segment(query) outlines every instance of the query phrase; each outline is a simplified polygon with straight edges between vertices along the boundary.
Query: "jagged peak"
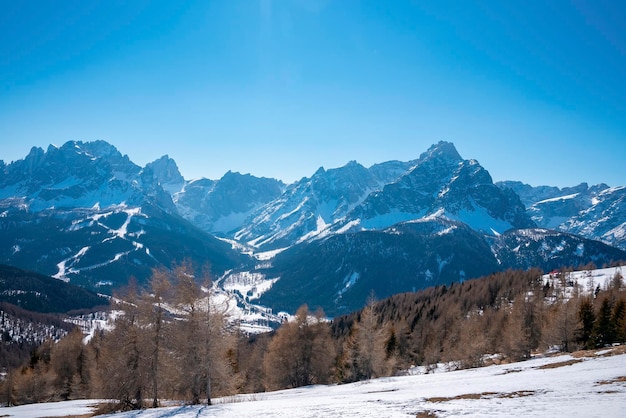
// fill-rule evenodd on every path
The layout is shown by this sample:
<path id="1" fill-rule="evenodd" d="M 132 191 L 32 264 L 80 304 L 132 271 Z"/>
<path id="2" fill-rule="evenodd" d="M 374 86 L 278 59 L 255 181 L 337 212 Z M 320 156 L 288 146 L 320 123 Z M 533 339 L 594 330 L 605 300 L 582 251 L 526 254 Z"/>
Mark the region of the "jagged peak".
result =
<path id="1" fill-rule="evenodd" d="M 152 164 L 159 163 L 168 163 L 172 162 L 176 165 L 175 160 L 172 159 L 168 154 L 164 154 L 164 155 L 158 158 L 152 162 Z"/>
<path id="2" fill-rule="evenodd" d="M 99 157 L 101 158 L 114 156 L 117 157 L 122 157 L 122 155 L 118 149 L 114 146 L 106 141 L 102 140 L 96 140 L 94 141 L 90 141 L 84 142 L 80 141 L 76 142 L 77 146 L 81 149 L 87 152 L 95 157 Z M 127 156 L 124 157 L 128 158 Z"/>
<path id="3" fill-rule="evenodd" d="M 146 164 L 145 169 L 152 171 L 154 176 L 156 177 L 161 184 L 175 183 L 176 184 L 184 183 L 184 179 L 180 172 L 175 160 L 171 158 L 167 154 L 150 163 Z"/>
<path id="4" fill-rule="evenodd" d="M 322 175 L 327 172 L 323 166 L 320 166 L 316 172 L 315 172 L 313 176 L 317 176 Z"/>
<path id="5" fill-rule="evenodd" d="M 356 170 L 361 171 L 367 171 L 367 168 L 366 168 L 355 160 L 352 160 L 343 166 L 336 168 L 327 170 L 328 173 L 335 173 L 352 172 Z"/>
<path id="6" fill-rule="evenodd" d="M 39 167 L 42 162 L 45 158 L 45 153 L 43 149 L 39 147 L 32 147 L 28 155 L 23 160 L 26 165 L 30 171 L 34 170 Z"/>
<path id="7" fill-rule="evenodd" d="M 231 177 L 233 178 L 238 177 L 243 177 L 250 176 L 250 174 L 243 174 L 237 171 L 228 170 L 222 177 L 221 179 L 223 180 L 223 179 Z"/>
<path id="8" fill-rule="evenodd" d="M 48 148 L 47 154 L 52 155 L 59 153 L 66 154 L 83 154 L 95 158 L 101 159 L 118 158 L 122 158 L 130 161 L 127 156 L 123 156 L 116 147 L 103 140 L 87 141 L 86 142 L 74 140 L 69 140 L 60 147 L 51 144 Z"/>
<path id="9" fill-rule="evenodd" d="M 424 153 L 420 156 L 420 160 L 434 159 L 443 158 L 450 159 L 456 161 L 462 161 L 462 158 L 456 149 L 453 143 L 444 141 L 440 141 L 439 143 L 433 145 Z"/>
<path id="10" fill-rule="evenodd" d="M 26 157 L 26 159 L 37 158 L 43 156 L 45 152 L 44 151 L 41 147 L 39 147 L 33 146 Z"/>
<path id="11" fill-rule="evenodd" d="M 175 168 L 178 173 L 178 168 L 177 164 L 174 159 L 170 158 L 169 155 L 165 154 L 159 158 L 147 164 L 146 166 L 157 167 L 166 167 Z"/>

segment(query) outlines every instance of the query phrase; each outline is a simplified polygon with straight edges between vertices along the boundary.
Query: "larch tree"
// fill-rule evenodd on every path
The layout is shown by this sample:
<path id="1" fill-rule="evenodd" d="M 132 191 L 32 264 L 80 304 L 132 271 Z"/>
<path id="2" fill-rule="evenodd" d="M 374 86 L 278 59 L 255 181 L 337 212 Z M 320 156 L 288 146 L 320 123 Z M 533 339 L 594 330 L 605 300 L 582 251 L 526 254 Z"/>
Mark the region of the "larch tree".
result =
<path id="1" fill-rule="evenodd" d="M 143 407 L 143 398 L 146 388 L 145 343 L 145 334 L 140 324 L 139 297 L 135 283 L 131 281 L 128 291 L 123 297 L 124 301 L 118 307 L 119 311 L 124 312 L 115 319 L 113 330 L 102 338 L 100 358 L 100 379 L 102 386 L 103 396 L 113 399 L 117 399 L 123 410 L 134 409 L 139 409 Z"/>
<path id="2" fill-rule="evenodd" d="M 303 386 L 320 383 L 326 383 L 330 380 L 335 355 L 334 346 L 330 334 L 330 326 L 324 319 L 321 311 L 314 316 L 309 315 L 308 307 L 304 304 L 298 310 L 293 321 L 283 323 L 268 345 L 268 350 L 264 358 L 264 386 L 270 390 Z"/>
<path id="3" fill-rule="evenodd" d="M 174 272 L 176 282 L 177 308 L 184 313 L 178 326 L 176 349 L 181 376 L 179 380 L 181 392 L 188 395 L 192 404 L 199 404 L 202 396 L 206 396 L 206 403 L 211 406 L 214 388 L 221 394 L 232 393 L 233 387 L 237 385 L 237 377 L 233 372 L 228 356 L 229 350 L 236 345 L 235 335 L 227 328 L 226 307 L 213 303 L 208 268 L 205 268 L 204 286 L 199 286 L 188 263 L 176 268 Z"/>
<path id="4" fill-rule="evenodd" d="M 147 357 L 147 377 L 152 393 L 152 407 L 158 407 L 159 391 L 159 383 L 163 377 L 162 363 L 165 363 L 163 356 L 168 324 L 166 316 L 166 304 L 171 292 L 172 287 L 168 271 L 164 269 L 154 269 L 149 284 L 150 290 L 142 293 L 138 301 L 139 307 L 139 315 L 140 325 L 146 334 L 145 342 L 146 346 L 145 350 Z"/>
<path id="5" fill-rule="evenodd" d="M 62 400 L 79 399 L 87 394 L 90 383 L 90 376 L 89 374 L 87 348 L 83 343 L 83 332 L 78 328 L 76 328 L 56 344 L 53 348 L 51 355 L 50 367 L 54 376 L 53 386 L 57 393 L 57 397 Z"/>
<path id="6" fill-rule="evenodd" d="M 387 350 L 390 335 L 390 331 L 385 327 L 379 324 L 379 317 L 375 311 L 373 299 L 369 299 L 365 308 L 361 311 L 359 320 L 354 323 L 349 335 L 344 345 L 344 353 L 347 357 L 348 372 L 346 377 L 350 380 L 354 381 L 359 380 L 366 380 L 391 374 L 394 365 L 393 361 L 394 357 L 388 355 Z"/>

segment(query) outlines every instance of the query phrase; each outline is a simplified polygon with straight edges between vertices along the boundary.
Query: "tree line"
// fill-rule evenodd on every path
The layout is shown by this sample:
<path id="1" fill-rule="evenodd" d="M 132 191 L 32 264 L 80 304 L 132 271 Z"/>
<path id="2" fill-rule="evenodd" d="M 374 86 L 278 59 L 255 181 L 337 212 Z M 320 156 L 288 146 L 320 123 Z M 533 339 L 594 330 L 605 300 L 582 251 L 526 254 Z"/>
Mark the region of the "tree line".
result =
<path id="1" fill-rule="evenodd" d="M 515 361 L 528 358 L 537 350 L 575 351 L 626 342 L 626 292 L 621 274 L 616 274 L 612 281 L 589 292 L 583 292 L 568 279 L 570 273 L 563 269 L 554 282 L 543 282 L 540 270 L 500 272 L 480 279 L 396 295 L 382 301 L 370 298 L 363 310 L 328 321 L 322 311 L 310 312 L 306 305 L 300 308 L 293 319 L 272 333 L 253 335 L 241 334 L 235 322 L 228 320 L 223 304 L 217 304 L 211 297 L 209 276 L 195 278 L 189 265 L 184 264 L 169 271 L 155 269 L 146 290 L 131 285 L 113 307 L 114 327 L 108 331 L 100 331 L 86 344 L 81 331 L 75 330 L 58 343 L 46 342 L 33 352 L 28 363 L 8 373 L 0 386 L 0 402 L 7 404 L 88 398 L 116 399 L 115 409 L 134 409 L 159 405 L 161 399 L 178 399 L 192 404 L 203 403 L 211 404 L 213 397 L 327 383 L 344 383 L 397 374 L 414 365 L 424 365 L 427 370 L 442 362 L 461 368 L 482 366 L 492 361 Z"/>

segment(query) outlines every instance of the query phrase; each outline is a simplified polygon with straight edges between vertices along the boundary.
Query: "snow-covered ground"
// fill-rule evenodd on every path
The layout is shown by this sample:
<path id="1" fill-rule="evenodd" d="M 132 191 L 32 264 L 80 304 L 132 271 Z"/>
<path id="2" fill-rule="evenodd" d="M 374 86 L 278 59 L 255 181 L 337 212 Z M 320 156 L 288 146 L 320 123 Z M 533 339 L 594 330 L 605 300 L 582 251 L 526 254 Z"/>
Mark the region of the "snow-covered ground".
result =
<path id="1" fill-rule="evenodd" d="M 76 401 L 56 402 L 33 404 L 14 407 L 0 407 L 0 417 L 33 418 L 78 416 L 91 414 L 99 401 L 91 400 L 78 400 Z"/>
<path id="2" fill-rule="evenodd" d="M 511 416 L 538 417 L 623 417 L 626 410 L 626 354 L 613 355 L 615 350 L 608 349 L 592 353 L 585 357 L 566 355 L 538 358 L 524 362 L 451 372 L 384 378 L 344 385 L 314 386 L 266 393 L 236 396 L 217 400 L 214 406 L 186 406 L 163 408 L 113 415 L 117 418 L 226 417 L 415 417 L 422 413 L 430 413 L 432 417 L 472 416 L 477 417 Z M 47 404 L 45 411 L 40 405 L 41 415 L 32 415 L 34 406 L 0 409 L 0 416 L 20 417 L 59 416 L 73 414 L 81 404 L 69 404 L 66 411 L 61 404 Z M 624 347 L 617 347 L 624 354 Z"/>
<path id="3" fill-rule="evenodd" d="M 616 274 L 622 275 L 626 274 L 626 266 L 620 266 L 616 267 L 604 268 L 599 269 L 574 271 L 565 273 L 564 282 L 566 287 L 562 290 L 561 279 L 561 274 L 558 272 L 553 272 L 542 276 L 543 283 L 549 283 L 555 289 L 563 291 L 566 297 L 570 298 L 577 292 L 582 295 L 589 295 L 593 293 L 597 286 L 604 290 L 608 289 Z"/>

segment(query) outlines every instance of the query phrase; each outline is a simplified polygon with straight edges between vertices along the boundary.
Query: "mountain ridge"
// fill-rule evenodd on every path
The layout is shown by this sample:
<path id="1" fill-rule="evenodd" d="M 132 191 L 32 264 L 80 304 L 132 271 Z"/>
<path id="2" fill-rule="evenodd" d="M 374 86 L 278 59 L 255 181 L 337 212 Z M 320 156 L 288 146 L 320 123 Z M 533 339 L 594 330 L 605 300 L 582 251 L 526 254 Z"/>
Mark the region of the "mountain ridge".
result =
<path id="1" fill-rule="evenodd" d="M 452 142 L 439 141 L 414 160 L 382 162 L 366 168 L 354 160 L 339 168 L 320 168 L 311 176 L 285 186 L 281 181 L 228 171 L 219 179 L 184 180 L 174 160 L 166 155 L 141 168 L 105 141 L 88 142 L 70 141 L 60 147 L 33 148 L 24 160 L 0 165 L 0 226 L 5 238 L 0 244 L 0 261 L 33 270 L 108 293 L 125 284 L 131 274 L 143 283 L 155 268 L 170 268 L 188 258 L 199 267 L 208 264 L 220 291 L 235 299 L 240 307 L 254 311 L 257 300 L 277 310 L 297 308 L 296 301 L 319 306 L 334 314 L 361 307 L 372 289 L 380 296 L 475 277 L 504 269 L 608 262 L 626 258 L 626 253 L 610 246 L 601 246 L 570 233 L 586 234 L 618 245 L 625 241 L 621 233 L 626 217 L 620 206 L 626 188 L 580 185 L 570 189 L 547 188 L 536 190 L 519 182 L 495 183 L 488 171 L 475 160 L 462 158 Z M 573 211 L 560 230 L 545 232 L 537 210 L 565 200 L 564 191 L 587 196 L 581 211 Z M 543 198 L 527 208 L 515 188 L 521 191 L 524 200 Z M 234 288 L 247 289 L 249 294 L 233 293 Z M 558 204 L 554 213 L 564 213 Z"/>

